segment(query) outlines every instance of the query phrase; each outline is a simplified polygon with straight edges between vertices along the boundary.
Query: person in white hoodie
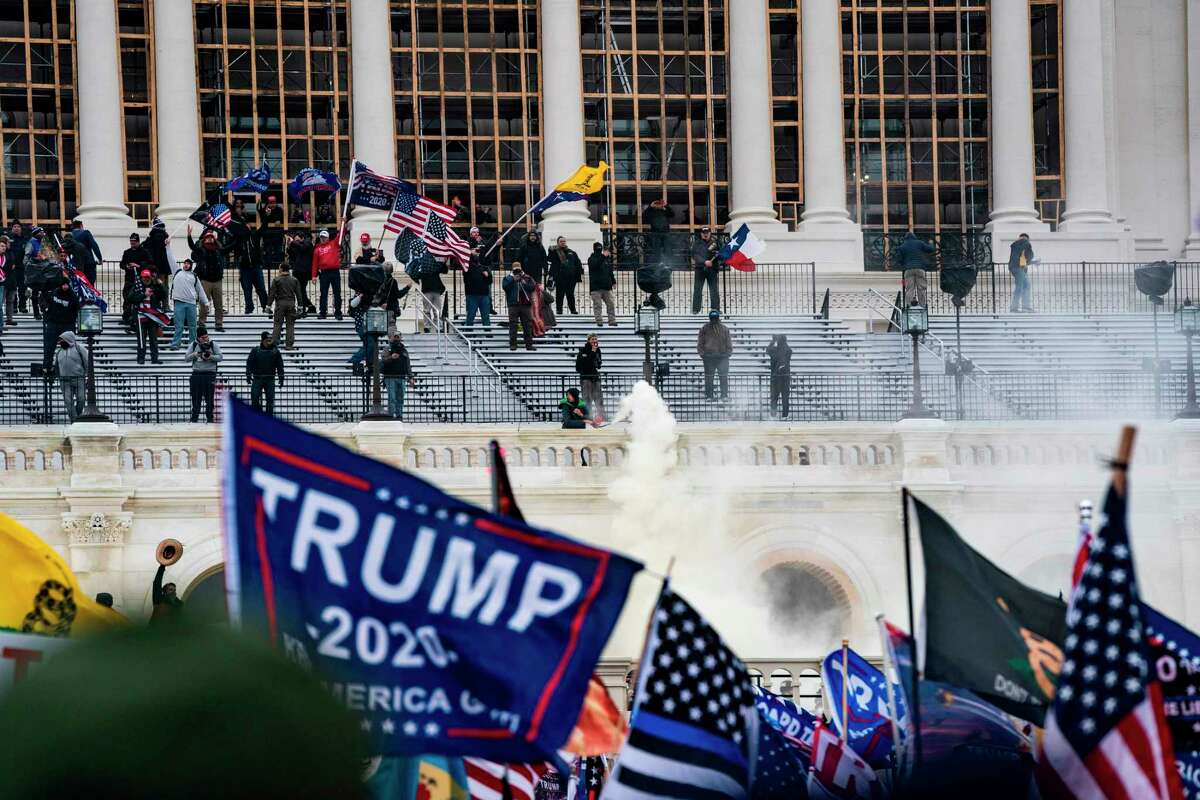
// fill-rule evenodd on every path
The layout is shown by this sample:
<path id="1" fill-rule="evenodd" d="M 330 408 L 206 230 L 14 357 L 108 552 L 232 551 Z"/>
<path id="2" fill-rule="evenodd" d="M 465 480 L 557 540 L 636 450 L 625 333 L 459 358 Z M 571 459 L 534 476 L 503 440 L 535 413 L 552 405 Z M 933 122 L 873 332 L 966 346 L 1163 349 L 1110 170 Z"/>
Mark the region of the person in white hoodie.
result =
<path id="1" fill-rule="evenodd" d="M 185 324 L 189 333 L 189 345 L 197 339 L 198 305 L 209 309 L 210 303 L 200 279 L 193 271 L 193 260 L 185 259 L 182 263 L 182 268 L 175 273 L 172 279 L 171 299 L 173 304 L 175 333 L 171 344 L 171 350 L 178 350 L 181 344 Z"/>
<path id="2" fill-rule="evenodd" d="M 84 392 L 88 361 L 87 350 L 78 342 L 74 333 L 69 330 L 59 335 L 53 361 L 58 378 L 68 419 L 72 424 L 83 411 L 85 400 Z"/>

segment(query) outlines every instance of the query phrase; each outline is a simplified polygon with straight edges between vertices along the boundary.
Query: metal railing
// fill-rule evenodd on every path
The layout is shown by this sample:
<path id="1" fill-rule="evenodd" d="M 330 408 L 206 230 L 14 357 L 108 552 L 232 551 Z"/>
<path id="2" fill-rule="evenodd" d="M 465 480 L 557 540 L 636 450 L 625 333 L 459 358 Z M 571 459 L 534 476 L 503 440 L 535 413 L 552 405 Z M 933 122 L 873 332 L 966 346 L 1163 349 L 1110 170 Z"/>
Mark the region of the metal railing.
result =
<path id="1" fill-rule="evenodd" d="M 917 235 L 920 240 L 934 244 L 935 251 L 932 257 L 931 268 L 938 268 L 946 266 L 982 266 L 992 263 L 992 236 L 988 231 L 942 231 L 937 233 Z M 889 233 L 868 230 L 863 232 L 864 254 L 864 266 L 867 271 L 878 271 L 899 268 L 894 262 L 894 251 L 905 239 L 907 232 Z"/>
<path id="2" fill-rule="evenodd" d="M 1033 308 L 1039 313 L 1082 314 L 1151 313 L 1152 305 L 1148 297 L 1137 290 L 1134 275 L 1135 270 L 1147 264 L 1140 262 L 1081 262 L 1033 262 L 1027 271 Z M 1006 263 L 986 263 L 977 270 L 975 287 L 963 302 L 962 314 L 991 314 L 1016 313 L 1009 311 L 1016 282 Z M 1172 311 L 1187 299 L 1200 300 L 1200 262 L 1174 262 L 1175 272 L 1172 289 L 1165 297 L 1165 311 Z M 928 300 L 930 314 L 954 314 L 952 295 L 937 290 L 939 274 L 930 269 Z"/>
<path id="3" fill-rule="evenodd" d="M 1141 372 L 1076 373 L 1051 371 L 1027 373 L 992 373 L 989 391 L 970 383 L 960 388 L 952 376 L 931 372 L 921 376 L 926 405 L 946 419 L 976 420 L 1059 420 L 1172 417 L 1185 401 L 1185 374 L 1181 371 L 1165 372 L 1156 393 L 1154 376 Z M 539 373 L 507 375 L 505 394 L 495 393 L 490 375 L 417 374 L 408 387 L 402 420 L 412 423 L 473 424 L 558 422 L 558 404 L 568 387 L 579 386 L 576 375 Z M 911 375 L 906 372 L 881 371 L 869 373 L 791 373 L 789 421 L 896 421 L 911 402 Z M 770 419 L 770 376 L 764 372 L 730 374 L 727 402 L 706 400 L 702 371 L 681 368 L 658 380 L 658 388 L 676 418 L 683 422 L 754 421 Z M 189 380 L 186 374 L 103 373 L 96 378 L 99 407 L 120 424 L 159 424 L 187 422 L 190 416 Z M 296 423 L 355 422 L 370 406 L 370 380 L 347 372 L 292 372 L 275 393 L 275 414 Z M 31 376 L 10 376 L 0 386 L 0 425 L 64 424 L 67 420 L 58 386 Z M 610 416 L 640 376 L 613 373 L 601 379 Z M 231 390 L 248 399 L 251 390 L 243 374 L 220 374 L 217 394 Z"/>

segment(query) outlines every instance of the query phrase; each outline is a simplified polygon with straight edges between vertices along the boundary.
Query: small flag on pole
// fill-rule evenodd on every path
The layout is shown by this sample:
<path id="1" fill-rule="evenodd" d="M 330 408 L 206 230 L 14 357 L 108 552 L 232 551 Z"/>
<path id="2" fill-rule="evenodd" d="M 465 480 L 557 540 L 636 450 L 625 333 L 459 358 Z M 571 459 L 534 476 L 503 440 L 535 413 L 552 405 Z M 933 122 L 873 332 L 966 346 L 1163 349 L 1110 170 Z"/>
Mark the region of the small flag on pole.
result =
<path id="1" fill-rule="evenodd" d="M 733 236 L 719 252 L 718 257 L 729 266 L 740 271 L 751 272 L 756 270 L 755 259 L 765 251 L 765 244 L 755 236 L 746 224 L 742 224 Z"/>
<path id="2" fill-rule="evenodd" d="M 226 185 L 226 191 L 233 192 L 240 192 L 248 190 L 254 192 L 267 192 L 271 178 L 271 174 L 269 164 L 265 162 L 257 168 L 252 168 L 246 173 L 229 181 Z"/>

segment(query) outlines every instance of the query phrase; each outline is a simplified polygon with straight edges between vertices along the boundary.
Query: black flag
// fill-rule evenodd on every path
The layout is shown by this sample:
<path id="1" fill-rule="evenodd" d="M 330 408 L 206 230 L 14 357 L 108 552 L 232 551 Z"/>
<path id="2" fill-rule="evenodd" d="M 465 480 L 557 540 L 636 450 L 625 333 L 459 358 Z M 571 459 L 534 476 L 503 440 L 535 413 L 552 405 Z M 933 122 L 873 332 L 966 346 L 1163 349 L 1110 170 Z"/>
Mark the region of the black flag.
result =
<path id="1" fill-rule="evenodd" d="M 1066 607 L 1059 599 L 1030 588 L 1003 571 L 968 545 L 946 521 L 931 508 L 913 497 L 918 519 L 925 566 L 925 602 L 926 640 L 923 678 L 971 690 L 1016 717 L 1041 724 L 1053 698 L 1058 674 L 1062 665 Z"/>
<path id="2" fill-rule="evenodd" d="M 503 451 L 496 440 L 491 440 L 490 447 L 492 477 L 493 512 L 522 521 L 526 520 L 517 503 L 504 459 Z"/>

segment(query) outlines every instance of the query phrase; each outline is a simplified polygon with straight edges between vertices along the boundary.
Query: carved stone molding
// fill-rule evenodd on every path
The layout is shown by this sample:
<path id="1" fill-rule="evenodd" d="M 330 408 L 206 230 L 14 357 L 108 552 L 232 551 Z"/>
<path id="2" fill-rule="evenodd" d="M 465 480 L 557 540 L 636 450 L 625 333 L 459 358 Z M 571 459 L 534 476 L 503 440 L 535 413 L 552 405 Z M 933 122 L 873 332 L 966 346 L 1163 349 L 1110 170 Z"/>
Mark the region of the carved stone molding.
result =
<path id="1" fill-rule="evenodd" d="M 64 532 L 67 536 L 69 545 L 73 546 L 86 545 L 123 545 L 126 535 L 131 529 L 132 515 L 125 513 L 111 515 L 99 512 L 89 514 L 64 514 L 62 523 Z"/>

